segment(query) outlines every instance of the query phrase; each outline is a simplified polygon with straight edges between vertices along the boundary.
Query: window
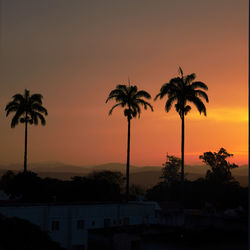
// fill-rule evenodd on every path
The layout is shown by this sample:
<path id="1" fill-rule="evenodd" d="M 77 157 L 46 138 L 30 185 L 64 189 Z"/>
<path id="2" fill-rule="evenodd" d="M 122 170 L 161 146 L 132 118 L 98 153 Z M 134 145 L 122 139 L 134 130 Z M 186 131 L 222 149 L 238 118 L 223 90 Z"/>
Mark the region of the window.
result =
<path id="1" fill-rule="evenodd" d="M 155 211 L 155 218 L 158 218 L 159 216 L 159 211 Z"/>
<path id="2" fill-rule="evenodd" d="M 143 224 L 148 224 L 149 222 L 149 216 L 143 216 L 142 220 L 143 218 Z"/>
<path id="3" fill-rule="evenodd" d="M 51 229 L 53 231 L 59 231 L 60 225 L 59 221 L 58 220 L 54 220 L 53 222 L 52 220 Z"/>
<path id="4" fill-rule="evenodd" d="M 130 218 L 127 217 L 123 218 L 123 225 L 129 225 L 129 219 Z"/>
<path id="5" fill-rule="evenodd" d="M 85 250 L 85 246 L 83 245 L 73 245 L 72 248 L 72 250 Z"/>
<path id="6" fill-rule="evenodd" d="M 105 218 L 104 221 L 104 226 L 105 228 L 110 226 L 111 222 L 112 221 L 108 218 Z"/>
<path id="7" fill-rule="evenodd" d="M 83 230 L 84 228 L 84 220 L 77 220 L 77 230 Z"/>

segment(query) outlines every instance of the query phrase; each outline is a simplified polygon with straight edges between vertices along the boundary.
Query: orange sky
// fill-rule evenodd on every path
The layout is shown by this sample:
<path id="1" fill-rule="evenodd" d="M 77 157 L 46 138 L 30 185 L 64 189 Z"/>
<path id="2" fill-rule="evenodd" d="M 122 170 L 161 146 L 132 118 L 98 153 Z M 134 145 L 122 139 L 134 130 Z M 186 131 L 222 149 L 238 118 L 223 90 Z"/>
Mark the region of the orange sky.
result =
<path id="1" fill-rule="evenodd" d="M 126 83 L 129 74 L 132 83 L 145 90 L 155 97 L 163 83 L 176 76 L 179 64 L 183 69 L 184 74 L 196 73 L 197 79 L 206 83 L 209 89 L 207 93 L 210 101 L 207 105 L 207 117 L 200 116 L 194 106 L 186 120 L 185 143 L 186 163 L 201 163 L 197 156 L 207 151 L 216 151 L 222 146 L 235 155 L 231 160 L 239 164 L 248 163 L 248 4 L 248 0 L 213 0 L 209 1 L 191 0 L 137 0 L 121 1 L 102 0 L 85 1 L 49 0 L 37 1 L 1 0 L 0 31 L 0 107 L 1 124 L 0 164 L 22 163 L 24 147 L 24 127 L 20 125 L 14 129 L 10 129 L 10 119 L 5 118 L 4 107 L 14 93 L 22 93 L 26 87 L 33 93 L 41 93 L 44 97 L 44 104 L 49 113 L 46 126 L 30 127 L 28 142 L 28 158 L 29 162 L 48 161 L 57 161 L 81 165 L 126 161 L 126 147 L 127 125 L 122 110 L 115 110 L 112 116 L 107 116 L 112 103 L 104 104 L 108 94 L 117 84 Z M 165 100 L 150 103 L 154 106 L 155 112 L 143 111 L 141 119 L 132 121 L 131 142 L 131 163 L 135 165 L 159 165 L 164 162 L 166 153 L 180 156 L 181 120 L 174 110 L 168 113 L 164 111 Z"/>

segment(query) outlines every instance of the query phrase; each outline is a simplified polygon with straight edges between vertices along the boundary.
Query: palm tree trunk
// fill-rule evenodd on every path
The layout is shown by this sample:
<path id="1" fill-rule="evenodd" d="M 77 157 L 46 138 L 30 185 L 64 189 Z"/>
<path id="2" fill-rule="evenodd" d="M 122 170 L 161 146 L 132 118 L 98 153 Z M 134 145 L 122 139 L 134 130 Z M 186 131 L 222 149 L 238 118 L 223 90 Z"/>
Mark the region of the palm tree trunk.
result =
<path id="1" fill-rule="evenodd" d="M 128 131 L 127 146 L 127 159 L 126 174 L 126 200 L 128 203 L 129 199 L 129 174 L 130 158 L 130 119 L 128 116 Z"/>
<path id="2" fill-rule="evenodd" d="M 181 186 L 180 191 L 181 191 L 180 195 L 181 199 L 181 206 L 183 207 L 184 203 L 183 205 L 184 191 L 184 114 L 182 118 L 181 117 L 182 122 L 181 131 Z"/>
<path id="3" fill-rule="evenodd" d="M 27 127 L 28 123 L 27 119 L 27 115 L 26 114 L 25 123 L 25 144 L 24 159 L 24 173 L 28 172 L 27 171 Z"/>

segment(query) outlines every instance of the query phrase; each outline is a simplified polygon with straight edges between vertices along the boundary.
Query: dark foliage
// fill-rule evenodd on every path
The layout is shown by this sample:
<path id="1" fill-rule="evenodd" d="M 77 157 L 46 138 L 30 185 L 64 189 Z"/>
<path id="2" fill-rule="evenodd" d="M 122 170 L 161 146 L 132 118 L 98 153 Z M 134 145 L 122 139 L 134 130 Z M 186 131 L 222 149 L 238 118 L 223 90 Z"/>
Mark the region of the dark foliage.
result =
<path id="1" fill-rule="evenodd" d="M 170 79 L 170 81 L 162 85 L 161 90 L 160 88 L 160 93 L 156 95 L 155 100 L 158 98 L 162 99 L 163 97 L 167 96 L 167 101 L 165 107 L 166 112 L 169 112 L 174 102 L 176 102 L 175 107 L 176 110 L 180 116 L 181 119 L 191 111 L 191 107 L 187 104 L 188 102 L 194 104 L 200 113 L 204 113 L 206 116 L 206 108 L 201 99 L 205 99 L 208 103 L 208 98 L 207 94 L 202 90 L 209 90 L 205 83 L 198 81 L 194 81 L 196 77 L 195 73 L 190 74 L 185 76 L 181 67 L 179 67 L 179 76 L 175 78 Z"/>
<path id="2" fill-rule="evenodd" d="M 185 180 L 184 200 L 184 204 L 185 208 L 203 208 L 206 202 L 213 204 L 217 209 L 222 210 L 228 208 L 235 208 L 241 206 L 247 209 L 248 203 L 248 188 L 244 188 L 234 183 L 221 183 L 213 184 L 207 181 L 203 178 L 197 179 L 199 180 L 191 181 Z M 176 182 L 170 186 L 163 182 L 162 182 L 147 190 L 147 195 L 146 195 L 149 200 L 162 201 L 174 201 L 179 202 L 180 194 L 180 182 Z"/>
<path id="3" fill-rule="evenodd" d="M 217 152 L 219 153 L 206 152 L 199 158 L 212 168 L 208 170 L 205 178 L 200 178 L 194 181 L 185 180 L 185 188 L 183 191 L 183 201 L 186 208 L 200 208 L 204 207 L 205 203 L 208 202 L 214 205 L 217 209 L 234 208 L 241 206 L 247 209 L 248 205 L 248 194 L 247 192 L 248 188 L 244 188 L 240 186 L 239 182 L 236 181 L 232 175 L 231 169 L 239 166 L 229 163 L 226 159 L 231 156 L 223 147 Z M 162 201 L 174 201 L 179 202 L 180 198 L 180 180 L 178 180 L 179 170 L 179 159 L 175 157 L 171 157 L 167 156 L 167 160 L 163 169 L 163 174 L 162 179 L 165 180 L 147 191 L 147 198 L 151 200 Z"/>
<path id="4" fill-rule="evenodd" d="M 6 114 L 7 117 L 10 113 L 14 113 L 11 122 L 11 127 L 13 128 L 20 123 L 23 123 L 25 128 L 25 138 L 24 161 L 24 172 L 28 171 L 27 170 L 27 150 L 28 128 L 28 124 L 32 125 L 33 124 L 38 125 L 39 120 L 43 126 L 47 123 L 44 116 L 48 115 L 46 108 L 42 106 L 42 102 L 43 96 L 40 94 L 36 94 L 30 95 L 30 91 L 26 89 L 25 88 L 24 94 L 16 94 L 12 97 L 12 101 L 7 104 L 5 108 Z"/>
<path id="5" fill-rule="evenodd" d="M 117 104 L 116 104 L 110 109 L 109 114 L 110 115 L 111 115 L 115 107 L 120 107 L 124 108 L 124 115 L 129 119 L 135 118 L 136 116 L 140 117 L 141 111 L 141 107 L 143 107 L 146 111 L 148 107 L 153 111 L 153 108 L 150 103 L 144 100 L 144 98 L 146 99 L 150 99 L 151 97 L 149 93 L 143 90 L 138 90 L 137 86 L 123 85 L 117 85 L 115 89 L 111 91 L 106 101 L 106 103 L 109 101 L 113 99 L 115 100 Z"/>
<path id="6" fill-rule="evenodd" d="M 162 170 L 162 176 L 159 178 L 162 178 L 166 184 L 171 185 L 171 184 L 179 181 L 180 179 L 180 172 L 181 162 L 180 158 L 173 156 L 167 154 L 166 158 L 167 158 L 166 162 L 163 164 L 164 168 Z"/>
<path id="7" fill-rule="evenodd" d="M 12 171 L 7 171 L 0 180 L 0 189 L 4 190 L 8 194 L 14 199 L 19 197 L 24 202 L 52 202 L 56 201 L 61 202 L 90 201 L 118 201 L 122 199 L 122 188 L 124 177 L 120 172 L 102 171 L 93 173 L 86 177 L 74 176 L 71 181 L 66 181 L 49 178 L 39 178 L 36 173 L 30 172 L 14 174 Z"/>
<path id="8" fill-rule="evenodd" d="M 47 233 L 40 230 L 38 226 L 32 224 L 26 220 L 18 218 L 8 218 L 0 214 L 0 250 L 12 250 L 16 249 L 35 250 L 33 249 L 40 250 L 61 250 L 66 249 L 61 247 L 58 243 L 52 241 Z"/>
<path id="9" fill-rule="evenodd" d="M 220 148 L 220 149 L 217 154 L 217 152 L 211 153 L 213 152 L 206 152 L 198 158 L 200 158 L 207 165 L 212 169 L 208 170 L 206 174 L 206 180 L 213 183 L 222 183 L 235 182 L 235 180 L 233 176 L 232 177 L 231 169 L 236 168 L 238 168 L 238 165 L 229 163 L 226 159 L 233 156 L 233 154 L 228 153 L 224 148 Z"/>
<path id="10" fill-rule="evenodd" d="M 46 122 L 44 116 L 48 114 L 46 108 L 45 109 L 42 105 L 42 101 L 43 97 L 41 94 L 36 94 L 30 95 L 30 91 L 25 89 L 24 94 L 17 94 L 12 97 L 12 101 L 7 104 L 5 108 L 6 114 L 7 117 L 10 113 L 14 113 L 11 123 L 11 127 L 14 128 L 19 122 L 22 123 L 26 123 L 38 125 L 38 121 L 40 120 L 41 124 L 45 126 Z"/>

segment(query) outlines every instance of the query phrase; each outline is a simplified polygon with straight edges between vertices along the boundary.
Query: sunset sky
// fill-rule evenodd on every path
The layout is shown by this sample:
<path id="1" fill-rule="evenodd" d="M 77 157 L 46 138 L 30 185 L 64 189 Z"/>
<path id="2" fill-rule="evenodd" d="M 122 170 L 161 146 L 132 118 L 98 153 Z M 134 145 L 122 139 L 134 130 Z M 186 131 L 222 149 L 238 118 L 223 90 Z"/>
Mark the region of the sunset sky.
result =
<path id="1" fill-rule="evenodd" d="M 128 78 L 141 89 L 148 91 L 154 98 L 162 85 L 178 74 L 178 65 L 183 68 L 184 74 L 196 73 L 197 79 L 207 84 L 209 100 L 207 106 L 207 117 L 200 115 L 194 105 L 186 119 L 185 136 L 185 158 L 187 164 L 200 164 L 199 155 L 207 151 L 217 151 L 222 146 L 235 155 L 231 161 L 240 164 L 247 164 L 248 158 L 248 0 L 104 0 L 39 0 L 0 0 L 0 164 L 22 163 L 24 151 L 24 127 L 22 123 L 14 129 L 10 128 L 11 117 L 6 118 L 4 108 L 14 94 L 23 93 L 25 88 L 34 93 L 40 93 L 44 96 L 43 103 L 49 113 L 46 126 L 30 126 L 28 133 L 28 162 L 37 162 L 56 161 L 80 165 L 90 165 L 114 162 L 126 163 L 127 122 L 121 109 L 114 110 L 112 116 L 108 116 L 108 111 L 114 103 L 104 104 L 108 94 L 118 84 L 127 84 Z M 150 101 L 155 111 L 143 111 L 140 119 L 132 120 L 131 129 L 131 165 L 160 165 L 165 161 L 166 153 L 180 156 L 181 133 L 181 121 L 174 109 L 167 114 L 164 110 L 165 100 Z"/>

